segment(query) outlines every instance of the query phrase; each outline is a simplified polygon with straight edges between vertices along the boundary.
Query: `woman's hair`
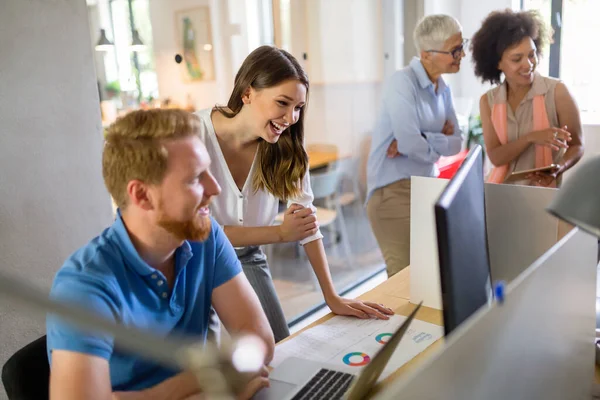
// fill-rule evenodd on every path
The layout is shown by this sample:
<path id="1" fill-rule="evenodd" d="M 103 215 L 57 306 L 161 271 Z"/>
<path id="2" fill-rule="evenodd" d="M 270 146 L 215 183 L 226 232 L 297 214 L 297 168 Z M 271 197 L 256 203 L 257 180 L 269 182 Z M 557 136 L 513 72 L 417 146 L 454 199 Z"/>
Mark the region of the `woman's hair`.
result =
<path id="1" fill-rule="evenodd" d="M 300 111 L 299 119 L 282 134 L 276 144 L 272 144 L 260 139 L 257 152 L 257 164 L 252 179 L 253 189 L 257 191 L 263 189 L 284 201 L 292 197 L 298 196 L 302 190 L 302 180 L 308 168 L 308 157 L 304 147 L 304 127 L 303 123 L 305 106 Z M 247 56 L 235 77 L 234 88 L 227 104 L 227 108 L 217 106 L 216 109 L 226 117 L 232 118 L 240 112 L 244 104 L 242 98 L 249 87 L 258 90 L 272 87 L 291 79 L 297 80 L 306 87 L 308 97 L 309 82 L 306 74 L 296 59 L 286 51 L 270 46 L 261 46 Z"/>
<path id="2" fill-rule="evenodd" d="M 199 117 L 186 111 L 175 109 L 153 109 L 134 111 L 118 119 L 106 129 L 104 147 L 102 157 L 102 167 L 104 182 L 107 189 L 118 207 L 125 208 L 128 203 L 127 185 L 132 180 L 139 180 L 148 184 L 160 184 L 167 169 L 168 154 L 163 144 L 165 140 L 170 140 L 199 134 L 200 124 Z"/>
<path id="3" fill-rule="evenodd" d="M 442 50 L 445 40 L 456 34 L 462 32 L 462 28 L 459 22 L 451 16 L 441 14 L 439 15 L 430 15 L 425 17 L 420 20 L 415 29 L 413 35 L 414 43 L 419 53 L 423 51 L 432 50 Z"/>
<path id="4" fill-rule="evenodd" d="M 535 10 L 516 12 L 509 9 L 502 11 L 496 11 L 489 14 L 483 22 L 481 27 L 471 39 L 471 46 L 475 75 L 481 78 L 483 82 L 487 81 L 493 84 L 498 84 L 501 80 L 501 72 L 497 67 L 504 52 L 508 49 L 520 43 L 523 39 L 528 37 L 532 39 L 536 46 L 538 56 L 542 55 L 543 49 L 551 41 L 552 31 L 544 22 L 539 13 Z"/>

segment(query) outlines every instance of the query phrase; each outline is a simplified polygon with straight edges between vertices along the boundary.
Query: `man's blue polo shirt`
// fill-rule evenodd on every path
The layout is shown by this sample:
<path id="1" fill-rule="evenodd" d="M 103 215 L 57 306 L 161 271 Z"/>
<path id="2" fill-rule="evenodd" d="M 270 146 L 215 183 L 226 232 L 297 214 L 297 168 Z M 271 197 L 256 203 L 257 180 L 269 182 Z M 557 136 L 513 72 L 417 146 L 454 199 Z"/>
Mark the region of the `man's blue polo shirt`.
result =
<path id="1" fill-rule="evenodd" d="M 206 341 L 212 291 L 241 272 L 241 265 L 231 244 L 218 224 L 212 219 L 212 229 L 208 239 L 203 242 L 185 242 L 175 252 L 175 283 L 171 291 L 162 272 L 149 266 L 139 255 L 133 245 L 119 213 L 113 225 L 71 256 L 55 276 L 50 297 L 86 308 L 112 320 L 120 321 L 127 325 L 150 331 L 156 335 L 168 336 L 172 333 L 192 335 L 202 342 Z M 54 316 L 47 316 L 47 340 L 49 361 L 53 349 L 68 350 L 98 356 L 109 360 L 111 382 L 113 390 L 139 390 L 151 387 L 174 375 L 178 372 L 150 362 L 136 355 L 120 351 L 110 335 L 84 333 Z"/>

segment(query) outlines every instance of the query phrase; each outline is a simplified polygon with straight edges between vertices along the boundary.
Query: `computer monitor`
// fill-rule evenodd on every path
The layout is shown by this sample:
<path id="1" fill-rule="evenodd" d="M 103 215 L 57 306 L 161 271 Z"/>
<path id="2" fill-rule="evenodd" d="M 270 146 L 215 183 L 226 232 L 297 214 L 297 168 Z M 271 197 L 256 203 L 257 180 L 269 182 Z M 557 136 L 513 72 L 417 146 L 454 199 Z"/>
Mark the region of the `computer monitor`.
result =
<path id="1" fill-rule="evenodd" d="M 435 210 L 444 324 L 445 335 L 450 334 L 453 330 L 482 306 L 492 299 L 490 270 L 487 241 L 482 152 L 481 146 L 476 146 L 470 152 L 454 176 L 443 191 L 435 205 Z"/>

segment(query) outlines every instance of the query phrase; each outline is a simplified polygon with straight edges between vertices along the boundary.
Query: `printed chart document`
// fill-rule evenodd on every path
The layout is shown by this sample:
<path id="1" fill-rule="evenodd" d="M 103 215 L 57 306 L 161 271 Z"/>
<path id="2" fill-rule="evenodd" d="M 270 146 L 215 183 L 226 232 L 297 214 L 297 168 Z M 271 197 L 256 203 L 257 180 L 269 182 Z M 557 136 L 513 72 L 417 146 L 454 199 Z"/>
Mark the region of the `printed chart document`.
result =
<path id="1" fill-rule="evenodd" d="M 375 355 L 404 321 L 406 317 L 394 314 L 388 321 L 372 319 L 364 320 L 351 317 L 341 316 L 336 316 L 324 323 L 303 332 L 289 341 L 276 346 L 274 358 L 271 363 L 271 367 L 277 367 L 282 361 L 291 356 L 322 362 L 358 373 Z M 417 320 L 413 320 L 389 362 L 381 378 L 383 379 L 420 353 L 437 340 L 443 336 L 443 327 Z"/>

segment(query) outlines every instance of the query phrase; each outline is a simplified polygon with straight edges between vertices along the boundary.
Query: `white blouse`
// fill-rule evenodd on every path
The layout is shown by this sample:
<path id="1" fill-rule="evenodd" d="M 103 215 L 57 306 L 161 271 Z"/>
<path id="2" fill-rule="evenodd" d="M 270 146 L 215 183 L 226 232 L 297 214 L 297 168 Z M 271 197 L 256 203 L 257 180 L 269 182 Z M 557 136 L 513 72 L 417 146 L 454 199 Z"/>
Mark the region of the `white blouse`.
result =
<path id="1" fill-rule="evenodd" d="M 221 187 L 222 191 L 220 195 L 213 197 L 210 207 L 211 214 L 221 226 L 236 226 L 253 227 L 272 226 L 278 213 L 279 200 L 273 195 L 262 189 L 255 192 L 252 186 L 252 178 L 256 161 L 255 157 L 248 176 L 240 192 L 230 172 L 217 139 L 211 117 L 212 109 L 197 111 L 196 115 L 201 119 L 200 138 L 204 143 L 211 158 L 210 170 Z M 299 197 L 288 200 L 288 208 L 293 202 L 305 207 L 309 207 L 316 211 L 312 203 L 314 198 L 310 184 L 310 180 L 308 170 L 302 182 L 302 192 Z M 315 234 L 300 241 L 301 245 L 323 238 L 323 236 L 319 230 Z"/>

